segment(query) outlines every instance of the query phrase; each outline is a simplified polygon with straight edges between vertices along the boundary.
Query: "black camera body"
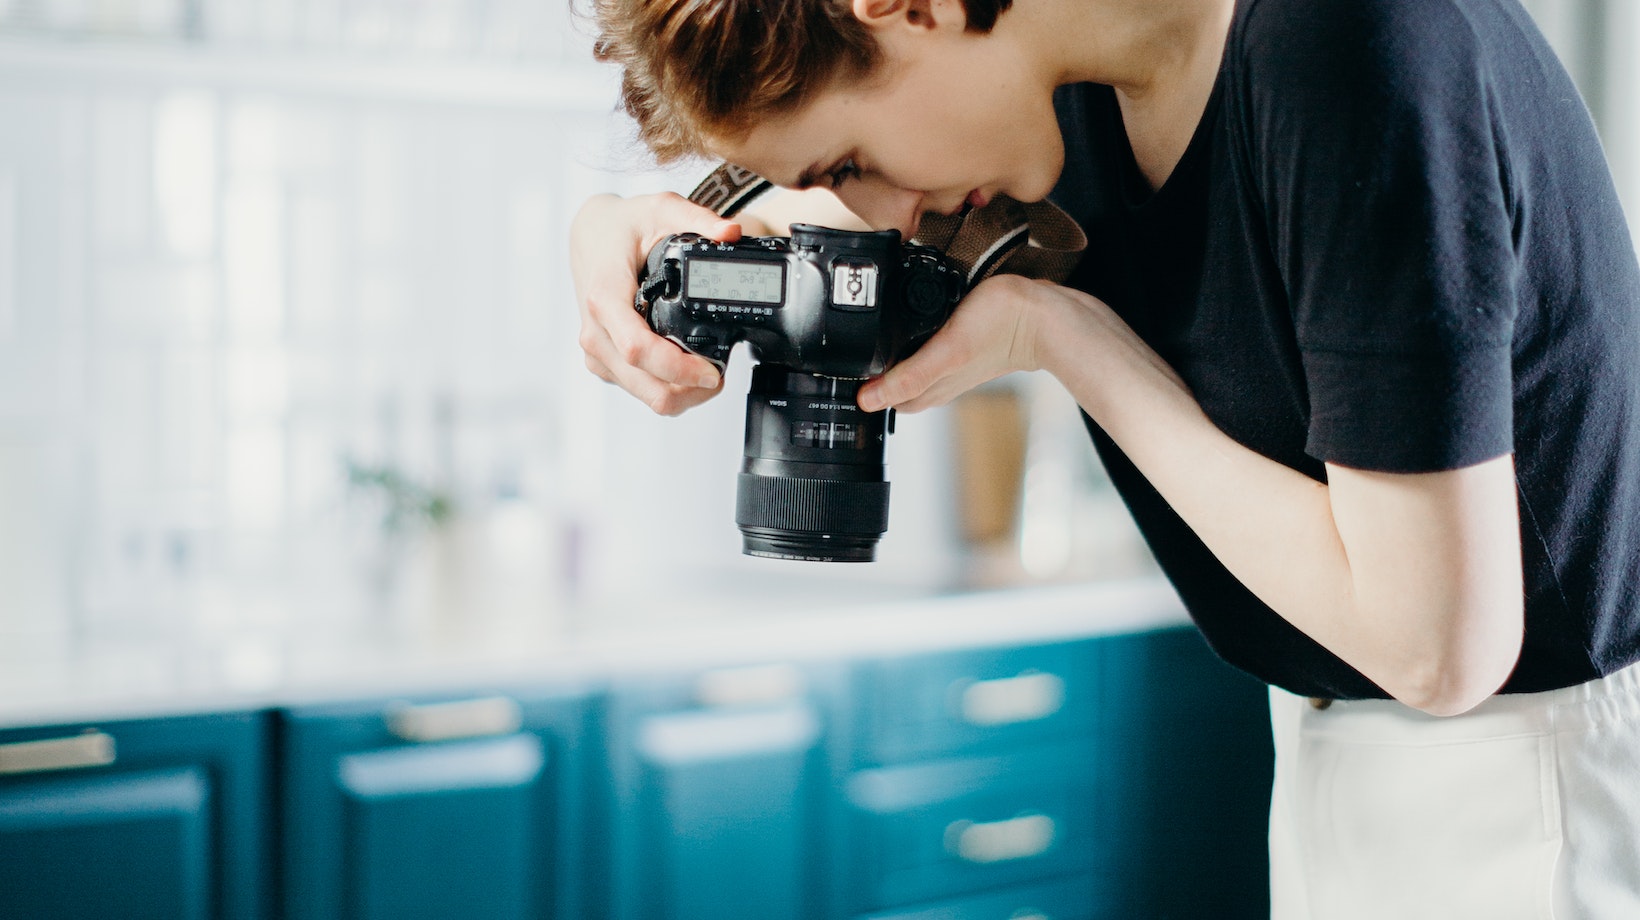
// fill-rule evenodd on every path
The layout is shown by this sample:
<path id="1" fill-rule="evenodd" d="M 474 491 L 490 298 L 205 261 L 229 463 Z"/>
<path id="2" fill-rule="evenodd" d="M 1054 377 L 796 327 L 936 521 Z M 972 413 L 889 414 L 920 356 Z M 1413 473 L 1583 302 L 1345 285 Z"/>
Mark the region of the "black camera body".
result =
<path id="1" fill-rule="evenodd" d="M 634 304 L 656 332 L 724 367 L 735 344 L 745 341 L 757 361 L 747 401 L 745 459 L 739 481 L 736 517 L 748 555 L 821 561 L 870 561 L 887 523 L 888 489 L 882 455 L 893 412 L 865 413 L 855 403 L 859 385 L 906 357 L 942 327 L 965 291 L 963 270 L 935 249 L 901 242 L 898 231 L 853 232 L 796 223 L 790 237 L 752 237 L 728 244 L 685 233 L 663 239 L 650 252 Z"/>
<path id="2" fill-rule="evenodd" d="M 912 351 L 942 326 L 962 293 L 962 271 L 935 249 L 901 242 L 899 231 L 848 232 L 797 223 L 790 237 L 752 237 L 725 244 L 688 233 L 669 237 L 651 250 L 637 305 L 656 332 L 723 366 L 734 344 L 745 340 L 759 361 L 832 377 L 872 378 Z"/>

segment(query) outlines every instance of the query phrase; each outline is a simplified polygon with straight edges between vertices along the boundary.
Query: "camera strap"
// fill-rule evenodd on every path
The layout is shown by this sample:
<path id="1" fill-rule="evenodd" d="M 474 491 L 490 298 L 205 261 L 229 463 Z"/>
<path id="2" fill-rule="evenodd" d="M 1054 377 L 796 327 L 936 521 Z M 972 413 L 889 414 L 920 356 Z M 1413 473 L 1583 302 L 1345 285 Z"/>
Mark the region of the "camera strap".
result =
<path id="1" fill-rule="evenodd" d="M 968 289 L 994 274 L 1014 274 L 1061 283 L 1075 267 L 1087 246 L 1086 234 L 1066 212 L 1049 202 L 1023 203 L 1001 194 L 981 208 L 970 208 L 960 215 L 924 214 L 911 241 L 940 250 L 965 270 Z M 723 162 L 701 181 L 688 198 L 724 217 L 732 217 L 757 197 L 776 187 L 754 172 Z"/>

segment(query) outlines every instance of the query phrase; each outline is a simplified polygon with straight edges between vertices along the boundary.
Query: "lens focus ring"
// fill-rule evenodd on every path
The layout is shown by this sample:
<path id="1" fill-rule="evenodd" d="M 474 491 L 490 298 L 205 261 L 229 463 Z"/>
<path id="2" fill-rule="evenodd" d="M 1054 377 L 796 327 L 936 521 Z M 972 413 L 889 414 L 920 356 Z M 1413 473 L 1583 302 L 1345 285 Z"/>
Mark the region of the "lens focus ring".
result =
<path id="1" fill-rule="evenodd" d="M 742 472 L 738 479 L 736 521 L 741 526 L 827 534 L 881 534 L 888 528 L 889 483 L 881 481 L 847 481 L 763 476 Z"/>

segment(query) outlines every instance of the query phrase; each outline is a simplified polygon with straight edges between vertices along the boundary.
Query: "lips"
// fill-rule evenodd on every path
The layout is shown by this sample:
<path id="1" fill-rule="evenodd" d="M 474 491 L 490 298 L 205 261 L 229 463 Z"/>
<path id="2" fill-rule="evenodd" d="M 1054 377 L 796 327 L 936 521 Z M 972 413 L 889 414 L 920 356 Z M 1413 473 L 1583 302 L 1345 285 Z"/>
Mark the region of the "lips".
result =
<path id="1" fill-rule="evenodd" d="M 958 207 L 948 210 L 942 210 L 938 212 L 950 217 L 960 217 L 975 209 L 984 207 L 989 200 L 985 194 L 978 189 L 973 189 Z"/>

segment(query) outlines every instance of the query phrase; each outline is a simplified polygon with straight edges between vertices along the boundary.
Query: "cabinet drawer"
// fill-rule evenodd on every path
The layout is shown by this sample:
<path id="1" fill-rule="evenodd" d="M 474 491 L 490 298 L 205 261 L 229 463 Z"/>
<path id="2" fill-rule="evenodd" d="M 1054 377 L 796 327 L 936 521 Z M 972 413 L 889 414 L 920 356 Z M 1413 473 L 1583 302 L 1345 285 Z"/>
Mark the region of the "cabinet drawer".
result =
<path id="1" fill-rule="evenodd" d="M 1095 884 L 1087 878 L 1074 878 L 1050 883 L 1016 887 L 1005 890 L 861 916 L 856 920 L 1096 920 L 1117 915 L 1096 904 Z"/>
<path id="2" fill-rule="evenodd" d="M 578 915 L 587 867 L 579 857 L 586 802 L 582 788 L 590 701 L 571 688 L 562 691 L 480 692 L 458 698 L 359 701 L 288 709 L 280 713 L 285 917 L 359 920 L 461 917 L 473 920 L 533 920 Z"/>
<path id="3" fill-rule="evenodd" d="M 605 837 L 612 860 L 611 904 L 606 916 L 618 920 L 757 917 L 761 920 L 797 920 L 837 916 L 829 906 L 832 741 L 830 734 L 842 670 L 836 665 L 812 662 L 732 666 L 706 672 L 643 675 L 621 680 L 612 687 L 606 721 L 610 739 L 611 820 Z"/>
<path id="4" fill-rule="evenodd" d="M 0 731 L 0 916 L 50 920 L 90 920 L 111 917 L 204 920 L 265 917 L 264 850 L 267 777 L 265 768 L 266 720 L 258 713 L 227 714 Z"/>
<path id="5" fill-rule="evenodd" d="M 983 650 L 874 661 L 861 666 L 859 699 L 863 763 L 886 764 L 923 757 L 962 753 L 1004 752 L 1021 744 L 1086 737 L 1094 722 L 1098 704 L 1100 644 L 1090 640 L 1051 645 Z"/>
<path id="6" fill-rule="evenodd" d="M 956 759 L 880 768 L 856 773 L 847 784 L 852 860 L 849 865 L 860 910 L 952 896 L 1089 870 L 1112 862 L 1108 849 L 1118 837 L 1110 832 L 1101 809 L 1100 770 L 1091 745 L 1046 746 L 1006 756 Z"/>

